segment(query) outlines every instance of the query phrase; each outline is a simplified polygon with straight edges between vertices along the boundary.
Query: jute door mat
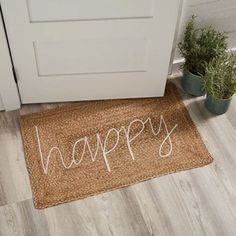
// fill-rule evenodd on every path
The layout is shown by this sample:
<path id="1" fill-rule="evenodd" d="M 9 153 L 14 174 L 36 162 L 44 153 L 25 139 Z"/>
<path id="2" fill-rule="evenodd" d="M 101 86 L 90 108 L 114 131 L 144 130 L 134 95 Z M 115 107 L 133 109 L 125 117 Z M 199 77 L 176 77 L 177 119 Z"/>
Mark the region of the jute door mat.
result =
<path id="1" fill-rule="evenodd" d="M 126 186 L 159 176 L 206 165 L 212 162 L 212 158 L 209 154 L 198 133 L 185 107 L 180 98 L 174 85 L 169 83 L 166 92 L 165 97 L 161 98 L 82 102 L 72 105 L 23 116 L 20 119 L 26 162 L 31 183 L 35 207 L 44 208 L 97 194 Z"/>

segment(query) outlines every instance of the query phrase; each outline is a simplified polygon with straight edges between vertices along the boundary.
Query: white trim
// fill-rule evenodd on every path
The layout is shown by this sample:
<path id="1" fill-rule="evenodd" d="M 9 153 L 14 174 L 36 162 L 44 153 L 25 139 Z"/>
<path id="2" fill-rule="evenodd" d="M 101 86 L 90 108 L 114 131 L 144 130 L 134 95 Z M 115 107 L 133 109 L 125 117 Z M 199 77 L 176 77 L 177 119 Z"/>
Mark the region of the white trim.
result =
<path id="1" fill-rule="evenodd" d="M 1 59 L 0 68 L 0 94 L 2 103 L 2 105 L 0 101 L 0 110 L 3 109 L 7 111 L 12 110 L 19 109 L 21 104 L 18 91 L 17 86 L 15 82 L 13 73 L 12 69 L 12 65 L 6 37 L 3 23 L 1 15 L 1 11 L 0 13 L 0 61 Z"/>
<path id="2" fill-rule="evenodd" d="M 168 74 L 171 75 L 173 71 L 173 66 L 174 58 L 176 54 L 178 40 L 178 36 L 180 31 L 181 23 L 182 25 L 183 14 L 184 4 L 184 0 L 181 0 L 179 5 L 178 16 L 175 30 L 175 34 L 173 42 L 173 46 L 172 49 L 170 62 L 169 66 L 169 70 Z"/>
<path id="3" fill-rule="evenodd" d="M 181 71 L 180 68 L 180 66 L 184 64 L 185 60 L 184 58 L 176 58 L 178 59 L 174 59 L 172 66 L 172 71 L 171 75 L 175 74 Z M 236 47 L 228 49 L 229 53 L 230 52 L 236 53 Z"/>
<path id="4" fill-rule="evenodd" d="M 185 60 L 183 59 L 185 58 L 178 58 L 177 60 L 176 58 L 173 62 L 172 67 L 172 75 L 179 72 L 180 70 L 180 66 L 183 65 Z"/>
<path id="5" fill-rule="evenodd" d="M 1 97 L 1 93 L 0 96 L 0 111 L 4 110 L 4 108 L 3 103 Z"/>
<path id="6" fill-rule="evenodd" d="M 236 47 L 235 47 L 228 49 L 229 53 L 230 52 L 236 53 Z"/>

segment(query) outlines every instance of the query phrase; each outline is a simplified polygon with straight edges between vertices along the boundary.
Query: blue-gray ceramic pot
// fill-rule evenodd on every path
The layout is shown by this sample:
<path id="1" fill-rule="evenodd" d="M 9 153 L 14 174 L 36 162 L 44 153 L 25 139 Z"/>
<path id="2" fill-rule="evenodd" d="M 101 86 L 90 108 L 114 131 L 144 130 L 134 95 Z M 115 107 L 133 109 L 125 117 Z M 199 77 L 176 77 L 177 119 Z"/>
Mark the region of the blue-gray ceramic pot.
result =
<path id="1" fill-rule="evenodd" d="M 206 98 L 205 103 L 205 107 L 206 107 L 209 112 L 210 110 L 210 112 L 218 115 L 223 114 L 228 110 L 230 103 L 232 99 L 232 97 L 227 99 L 221 99 L 215 98 L 209 95 Z"/>
<path id="2" fill-rule="evenodd" d="M 188 71 L 186 71 L 183 76 L 181 82 L 182 87 L 186 93 L 187 93 L 194 96 L 201 96 L 205 95 L 205 93 L 203 89 L 203 78 L 201 76 L 197 75 L 194 74 Z"/>

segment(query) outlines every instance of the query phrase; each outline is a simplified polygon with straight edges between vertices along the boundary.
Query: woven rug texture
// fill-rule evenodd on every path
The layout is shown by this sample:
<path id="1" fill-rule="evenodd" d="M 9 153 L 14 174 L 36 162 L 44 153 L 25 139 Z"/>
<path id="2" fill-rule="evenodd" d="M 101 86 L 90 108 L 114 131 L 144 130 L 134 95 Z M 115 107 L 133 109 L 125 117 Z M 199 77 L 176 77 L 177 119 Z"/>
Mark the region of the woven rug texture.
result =
<path id="1" fill-rule="evenodd" d="M 21 116 L 20 121 L 22 137 L 26 162 L 32 189 L 34 204 L 36 208 L 44 208 L 120 188 L 156 177 L 207 165 L 213 160 L 206 148 L 178 93 L 177 89 L 174 84 L 168 82 L 165 97 L 159 98 L 131 99 L 81 102 L 37 113 Z"/>

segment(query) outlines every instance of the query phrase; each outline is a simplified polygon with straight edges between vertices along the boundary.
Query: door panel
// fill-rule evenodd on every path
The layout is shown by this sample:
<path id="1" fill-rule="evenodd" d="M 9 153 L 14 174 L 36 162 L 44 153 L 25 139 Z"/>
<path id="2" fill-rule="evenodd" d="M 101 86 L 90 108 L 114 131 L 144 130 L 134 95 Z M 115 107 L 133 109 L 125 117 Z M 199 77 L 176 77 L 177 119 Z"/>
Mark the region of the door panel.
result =
<path id="1" fill-rule="evenodd" d="M 97 1 L 91 0 L 33 0 L 27 0 L 28 4 L 28 9 L 31 23 L 32 22 L 67 21 L 78 20 L 107 19 L 122 18 L 145 17 L 151 17 L 153 8 L 153 0 L 101 0 Z"/>
<path id="2" fill-rule="evenodd" d="M 137 71 L 146 71 L 146 60 L 147 52 L 146 48 L 147 44 L 147 40 L 145 39 L 132 38 L 128 39 L 111 38 L 107 39 L 89 39 L 65 41 L 35 42 L 35 51 L 37 62 L 39 76 L 59 75 L 68 74 L 66 75 L 74 74 L 107 73 L 132 72 Z"/>
<path id="3" fill-rule="evenodd" d="M 4 16 L 18 82 L 22 103 L 68 101 L 97 99 L 163 96 L 175 29 L 177 20 L 180 0 L 160 0 L 146 1 L 146 6 L 142 0 L 109 0 L 99 0 L 100 4 L 83 0 L 74 1 L 52 0 L 48 1 L 24 0 L 0 0 Z M 80 6 L 84 7 L 83 13 L 70 10 L 74 4 L 74 8 Z M 113 1 L 115 7 L 107 8 Z M 70 16 L 66 18 L 66 14 Z"/>

